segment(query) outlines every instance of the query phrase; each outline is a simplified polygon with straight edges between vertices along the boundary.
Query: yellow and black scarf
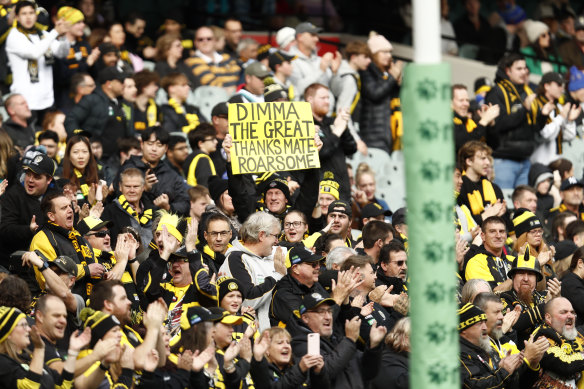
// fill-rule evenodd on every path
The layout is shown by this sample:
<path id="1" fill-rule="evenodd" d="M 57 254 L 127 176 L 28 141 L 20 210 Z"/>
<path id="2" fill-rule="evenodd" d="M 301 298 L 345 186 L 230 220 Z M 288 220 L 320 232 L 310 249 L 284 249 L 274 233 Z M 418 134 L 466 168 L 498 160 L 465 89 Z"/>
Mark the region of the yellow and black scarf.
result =
<path id="1" fill-rule="evenodd" d="M 87 197 L 89 193 L 89 187 L 85 180 L 83 173 L 81 173 L 78 169 L 74 168 L 74 172 L 79 182 L 79 189 L 83 195 L 84 198 L 88 198 Z"/>
<path id="2" fill-rule="evenodd" d="M 559 131 L 558 135 L 556 139 L 556 150 L 557 154 L 562 154 L 562 131 Z M 546 97 L 542 95 L 538 95 L 537 99 L 536 97 L 536 102 L 539 110 L 541 110 L 545 104 L 549 101 Z M 557 104 L 556 105 L 554 101 L 554 111 L 556 118 L 560 113 L 560 111 Z M 551 123 L 552 121 L 551 115 L 548 115 L 546 123 L 547 124 Z"/>
<path id="3" fill-rule="evenodd" d="M 16 29 L 25 36 L 28 40 L 32 42 L 30 35 L 37 35 L 41 41 L 44 37 L 40 24 L 36 23 L 31 29 L 26 29 L 22 27 L 18 22 L 16 25 Z M 27 69 L 29 74 L 30 82 L 34 84 L 39 82 L 39 75 L 38 60 L 30 58 L 27 61 Z M 45 65 L 51 66 L 54 62 L 54 56 L 50 46 L 44 54 L 45 60 Z"/>
<path id="4" fill-rule="evenodd" d="M 196 128 L 200 124 L 200 120 L 199 116 L 195 113 L 187 113 L 184 108 L 182 104 L 181 104 L 173 98 L 168 99 L 168 105 L 172 107 L 178 115 L 183 116 L 188 124 L 182 127 L 182 131 L 185 133 L 188 133 Z"/>
<path id="5" fill-rule="evenodd" d="M 124 195 L 119 195 L 118 200 L 121 206 L 130 216 L 134 218 L 139 222 L 141 226 L 146 226 L 152 219 L 152 209 L 147 209 L 143 210 L 142 214 L 138 214 L 131 205 L 126 199 Z"/>
<path id="6" fill-rule="evenodd" d="M 511 81 L 505 79 L 501 79 L 497 84 L 503 93 L 505 101 L 505 107 L 507 114 L 511 114 L 512 106 L 518 102 L 523 106 L 523 101 L 519 92 L 516 87 Z M 526 114 L 527 121 L 530 126 L 535 124 L 538 111 L 538 103 L 534 100 Z M 530 95 L 534 93 L 529 87 L 530 86 L 524 84 L 523 89 L 526 95 Z"/>
<path id="7" fill-rule="evenodd" d="M 77 256 L 81 264 L 94 263 L 95 261 L 92 248 L 88 244 L 78 231 L 74 229 L 68 230 L 52 222 L 47 222 L 47 228 L 51 231 L 64 237 L 70 240 L 77 254 Z"/>

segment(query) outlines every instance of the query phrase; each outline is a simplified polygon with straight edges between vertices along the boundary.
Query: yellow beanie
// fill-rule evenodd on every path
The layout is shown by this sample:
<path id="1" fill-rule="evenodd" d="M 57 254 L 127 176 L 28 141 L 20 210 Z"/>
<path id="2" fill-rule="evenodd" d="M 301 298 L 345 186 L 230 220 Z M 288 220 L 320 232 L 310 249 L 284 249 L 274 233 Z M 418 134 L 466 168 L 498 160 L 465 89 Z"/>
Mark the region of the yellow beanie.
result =
<path id="1" fill-rule="evenodd" d="M 63 19 L 72 25 L 84 20 L 84 16 L 82 12 L 75 8 L 68 6 L 64 6 L 59 9 L 57 15 L 59 19 Z"/>

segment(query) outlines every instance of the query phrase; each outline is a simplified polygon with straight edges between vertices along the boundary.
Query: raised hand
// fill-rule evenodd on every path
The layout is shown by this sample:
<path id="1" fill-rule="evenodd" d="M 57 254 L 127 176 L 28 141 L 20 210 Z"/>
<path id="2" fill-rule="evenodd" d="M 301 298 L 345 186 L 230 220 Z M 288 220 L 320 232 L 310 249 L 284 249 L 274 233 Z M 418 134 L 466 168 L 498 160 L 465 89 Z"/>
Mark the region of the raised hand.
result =
<path id="1" fill-rule="evenodd" d="M 191 350 L 185 350 L 183 353 L 178 356 L 177 368 L 181 369 L 189 371 L 192 369 L 193 359 L 193 354 Z"/>
<path id="2" fill-rule="evenodd" d="M 359 336 L 361 321 L 361 320 L 357 315 L 350 320 L 346 320 L 345 327 L 345 336 L 351 340 L 351 341 L 356 342 Z"/>
<path id="3" fill-rule="evenodd" d="M 159 355 L 156 349 L 151 349 L 150 351 L 146 353 L 146 356 L 144 360 L 144 370 L 150 372 L 152 372 L 157 368 L 159 360 Z M 186 370 L 190 370 L 190 368 Z"/>
<path id="4" fill-rule="evenodd" d="M 275 251 L 274 258 L 274 267 L 275 271 L 283 275 L 287 275 L 287 269 L 285 263 L 285 256 L 281 247 L 277 247 Z"/>
<path id="5" fill-rule="evenodd" d="M 370 343 L 370 347 L 373 348 L 377 347 L 384 339 L 386 334 L 387 334 L 387 328 L 384 326 L 377 326 L 377 323 L 374 323 L 371 328 L 370 331 L 369 339 Z"/>
<path id="6" fill-rule="evenodd" d="M 203 369 L 206 364 L 214 357 L 215 350 L 215 346 L 213 342 L 211 342 L 210 345 L 201 352 L 198 350 L 196 350 L 193 356 L 192 371 L 199 372 Z"/>
<path id="7" fill-rule="evenodd" d="M 254 343 L 253 350 L 253 355 L 256 361 L 259 362 L 262 360 L 266 352 L 270 345 L 270 336 L 268 332 L 264 332 L 259 340 Z"/>
<path id="8" fill-rule="evenodd" d="M 508 307 L 505 315 L 503 319 L 502 329 L 503 333 L 506 333 L 510 331 L 513 326 L 517 321 L 521 313 L 522 309 L 521 305 L 516 305 L 512 311 L 510 311 Z"/>
<path id="9" fill-rule="evenodd" d="M 73 332 L 70 338 L 69 346 L 69 350 L 77 352 L 85 347 L 90 344 L 91 338 L 91 327 L 86 327 L 82 332 L 78 331 Z"/>

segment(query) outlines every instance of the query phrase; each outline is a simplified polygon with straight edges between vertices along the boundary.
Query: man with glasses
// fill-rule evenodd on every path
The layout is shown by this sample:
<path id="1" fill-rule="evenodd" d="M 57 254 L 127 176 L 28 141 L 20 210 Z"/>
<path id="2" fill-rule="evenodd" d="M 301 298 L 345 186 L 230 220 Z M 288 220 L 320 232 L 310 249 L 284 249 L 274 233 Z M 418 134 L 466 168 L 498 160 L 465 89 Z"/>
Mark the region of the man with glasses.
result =
<path id="1" fill-rule="evenodd" d="M 202 248 L 201 253 L 203 259 L 203 263 L 208 267 L 209 275 L 217 274 L 219 269 L 223 264 L 225 260 L 225 255 L 227 251 L 231 246 L 230 242 L 232 237 L 231 225 L 228 218 L 221 214 L 217 213 L 210 216 L 206 221 L 206 227 L 203 234 L 207 244 Z"/>
<path id="2" fill-rule="evenodd" d="M 288 250 L 286 257 L 286 264 L 288 266 L 288 274 L 278 281 L 272 293 L 272 301 L 270 305 L 270 321 L 272 326 L 277 326 L 281 324 L 287 325 L 293 318 L 293 312 L 301 303 L 304 296 L 311 293 L 318 293 L 328 298 L 328 294 L 324 288 L 318 281 L 322 256 L 314 254 L 302 244 L 299 243 Z"/>
<path id="3" fill-rule="evenodd" d="M 376 286 L 383 285 L 388 287 L 393 286 L 391 293 L 394 294 L 399 294 L 403 292 L 407 292 L 407 287 L 406 283 L 407 279 L 407 255 L 403 245 L 400 241 L 393 240 L 381 248 L 379 255 L 379 259 L 377 273 Z"/>
<path id="4" fill-rule="evenodd" d="M 202 26 L 195 32 L 195 56 L 189 58 L 185 60 L 185 64 L 189 67 L 191 71 L 188 75 L 194 89 L 202 85 L 206 85 L 222 87 L 230 94 L 234 92 L 239 80 L 241 69 L 236 60 L 226 53 L 220 54 L 215 49 L 215 39 L 212 29 L 206 26 Z"/>
<path id="5" fill-rule="evenodd" d="M 226 259 L 219 271 L 219 276 L 233 277 L 239 280 L 242 286 L 242 293 L 247 297 L 243 305 L 253 307 L 258 315 L 260 331 L 271 327 L 269 317 L 269 307 L 271 300 L 271 293 L 277 281 L 286 275 L 285 258 L 281 248 L 277 248 L 273 254 L 273 248 L 277 245 L 279 236 L 281 232 L 281 225 L 278 219 L 266 212 L 257 212 L 248 217 L 240 231 L 240 240 L 235 240 L 232 247 L 228 249 Z"/>
<path id="6" fill-rule="evenodd" d="M 193 152 L 188 156 L 184 162 L 183 167 L 188 185 L 193 187 L 199 185 L 208 187 L 209 183 L 209 178 L 217 174 L 213 161 L 209 155 L 216 151 L 218 142 L 216 136 L 215 128 L 210 124 L 204 123 L 199 125 L 196 129 L 188 134 L 188 139 Z"/>

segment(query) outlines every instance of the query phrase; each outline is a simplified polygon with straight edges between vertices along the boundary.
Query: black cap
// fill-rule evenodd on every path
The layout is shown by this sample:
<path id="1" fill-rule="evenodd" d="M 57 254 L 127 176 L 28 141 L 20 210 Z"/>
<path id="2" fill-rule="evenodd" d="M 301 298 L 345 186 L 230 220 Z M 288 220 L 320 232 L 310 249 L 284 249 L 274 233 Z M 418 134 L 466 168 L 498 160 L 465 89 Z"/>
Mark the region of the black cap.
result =
<path id="1" fill-rule="evenodd" d="M 297 58 L 297 56 L 289 55 L 281 51 L 277 51 L 269 55 L 269 66 L 274 72 L 275 70 L 275 66 L 287 61 L 289 62 Z"/>
<path id="2" fill-rule="evenodd" d="M 382 215 L 387 216 L 391 216 L 392 212 L 389 210 L 384 210 L 381 205 L 380 205 L 376 203 L 367 203 L 361 210 L 361 214 L 362 218 L 369 218 L 376 217 Z"/>
<path id="3" fill-rule="evenodd" d="M 323 295 L 317 292 L 313 292 L 304 296 L 301 304 L 299 308 L 299 313 L 304 314 L 305 312 L 316 308 L 323 304 L 334 305 L 335 301 L 331 298 Z"/>
<path id="4" fill-rule="evenodd" d="M 287 251 L 286 258 L 286 263 L 291 266 L 296 265 L 303 263 L 313 263 L 321 261 L 324 258 L 320 255 L 315 254 L 304 246 L 305 245 L 300 243 L 295 245 Z"/>
<path id="5" fill-rule="evenodd" d="M 216 104 L 213 108 L 211 112 L 211 116 L 225 116 L 227 119 L 228 113 L 228 103 L 226 102 L 223 102 Z"/>
<path id="6" fill-rule="evenodd" d="M 113 226 L 113 222 L 109 221 L 102 221 L 101 219 L 92 217 L 93 216 L 89 216 L 78 222 L 76 229 L 81 235 L 86 235 L 90 232 L 99 230 L 104 227 L 109 228 Z"/>
<path id="7" fill-rule="evenodd" d="M 186 309 L 184 309 L 181 318 L 180 322 L 182 330 L 189 330 L 192 326 L 202 322 L 211 322 L 216 321 L 222 318 L 223 314 L 219 312 L 213 312 L 205 307 L 199 306 L 191 306 Z"/>
<path id="8" fill-rule="evenodd" d="M 56 164 L 53 159 L 49 157 L 45 154 L 40 152 L 28 161 L 28 163 L 23 166 L 24 168 L 32 171 L 37 174 L 44 174 L 53 177 L 57 168 Z"/>
<path id="9" fill-rule="evenodd" d="M 560 85 L 564 85 L 566 81 L 565 80 L 560 73 L 554 72 L 548 72 L 543 75 L 540 81 L 540 85 L 549 84 L 547 83 L 555 82 Z"/>
<path id="10" fill-rule="evenodd" d="M 266 192 L 271 189 L 279 189 L 284 194 L 286 198 L 289 203 L 291 202 L 290 191 L 289 189 L 287 180 L 283 178 L 275 177 L 273 179 L 269 180 L 266 186 L 265 185 L 264 196 L 265 197 Z"/>
<path id="11" fill-rule="evenodd" d="M 575 186 L 579 186 L 584 188 L 584 184 L 583 183 L 572 176 L 563 181 L 560 187 L 560 191 L 564 191 L 569 189 Z"/>
<path id="12" fill-rule="evenodd" d="M 264 45 L 260 45 L 258 49 L 257 61 L 261 61 L 267 58 L 270 54 L 272 47 L 270 44 L 262 44 Z"/>
<path id="13" fill-rule="evenodd" d="M 299 24 L 296 27 L 296 34 L 300 34 L 306 32 L 313 34 L 321 33 L 322 29 L 309 22 L 304 22 Z"/>
<path id="14" fill-rule="evenodd" d="M 185 262 L 189 262 L 188 254 L 187 254 L 185 246 L 181 246 L 178 250 L 171 254 L 168 260 L 168 262 L 172 262 L 176 261 L 181 260 Z"/>
<path id="15" fill-rule="evenodd" d="M 115 66 L 110 66 L 101 70 L 98 77 L 99 81 L 100 84 L 104 84 L 108 81 L 117 80 L 121 82 L 123 82 L 125 78 L 125 74 L 121 71 Z"/>
<path id="16" fill-rule="evenodd" d="M 338 212 L 346 214 L 350 219 L 352 216 L 352 209 L 350 203 L 346 201 L 342 200 L 334 200 L 329 206 L 328 210 L 328 214 L 330 214 L 333 212 Z"/>
<path id="17" fill-rule="evenodd" d="M 269 85 L 264 88 L 264 102 L 275 102 L 281 100 L 289 101 L 288 92 L 280 85 L 275 83 Z"/>
<path id="18" fill-rule="evenodd" d="M 59 269 L 73 277 L 77 277 L 78 272 L 77 270 L 77 266 L 74 260 L 67 256 L 60 256 L 49 263 L 52 265 L 56 265 Z"/>
<path id="19" fill-rule="evenodd" d="M 404 207 L 397 209 L 393 214 L 392 221 L 392 225 L 408 224 L 406 222 L 406 215 L 407 209 Z"/>

